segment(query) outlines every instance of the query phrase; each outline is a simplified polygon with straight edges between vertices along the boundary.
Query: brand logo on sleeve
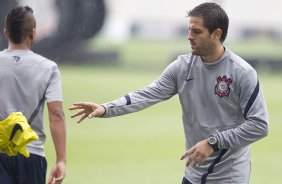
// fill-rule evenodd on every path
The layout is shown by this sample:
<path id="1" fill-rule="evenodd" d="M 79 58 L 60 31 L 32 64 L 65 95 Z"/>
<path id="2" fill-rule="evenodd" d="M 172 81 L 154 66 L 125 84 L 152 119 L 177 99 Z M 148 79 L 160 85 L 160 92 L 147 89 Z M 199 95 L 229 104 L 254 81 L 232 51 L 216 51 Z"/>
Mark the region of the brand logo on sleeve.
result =
<path id="1" fill-rule="evenodd" d="M 226 77 L 226 75 L 222 76 L 224 77 L 219 76 L 216 80 L 217 80 L 217 83 L 214 90 L 214 94 L 217 94 L 220 98 L 224 97 L 228 97 L 230 93 L 230 89 L 229 85 L 233 82 L 232 81 L 231 79 Z"/>

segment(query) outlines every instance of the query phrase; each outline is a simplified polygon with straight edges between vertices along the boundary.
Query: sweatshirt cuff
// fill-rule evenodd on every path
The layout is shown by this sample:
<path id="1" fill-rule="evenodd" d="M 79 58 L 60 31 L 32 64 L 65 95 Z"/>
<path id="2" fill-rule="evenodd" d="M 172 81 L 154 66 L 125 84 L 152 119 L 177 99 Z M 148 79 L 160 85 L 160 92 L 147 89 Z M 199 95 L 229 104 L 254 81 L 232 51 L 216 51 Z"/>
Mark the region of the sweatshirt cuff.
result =
<path id="1" fill-rule="evenodd" d="M 104 106 L 105 111 L 103 115 L 102 114 L 101 118 L 107 118 L 109 114 L 109 109 L 114 107 L 115 106 L 111 103 L 102 103 L 104 104 L 100 104 L 103 108 Z"/>
<path id="2" fill-rule="evenodd" d="M 221 149 L 228 149 L 229 148 L 229 144 L 227 144 L 229 143 L 225 144 L 223 135 L 222 134 L 222 133 L 217 131 L 215 135 L 216 139 L 217 137 L 218 143 L 218 148 Z"/>

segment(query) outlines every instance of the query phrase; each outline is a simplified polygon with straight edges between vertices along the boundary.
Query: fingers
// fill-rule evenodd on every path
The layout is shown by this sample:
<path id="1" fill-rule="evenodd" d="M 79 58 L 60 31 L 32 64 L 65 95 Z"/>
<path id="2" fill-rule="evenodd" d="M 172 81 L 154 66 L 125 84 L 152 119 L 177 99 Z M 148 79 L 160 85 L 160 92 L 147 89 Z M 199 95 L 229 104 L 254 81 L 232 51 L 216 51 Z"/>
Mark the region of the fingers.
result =
<path id="1" fill-rule="evenodd" d="M 182 157 L 181 155 L 181 160 L 185 159 L 186 158 L 187 158 L 186 167 L 189 167 L 187 166 L 192 165 L 194 167 L 201 165 L 205 159 L 205 157 L 198 151 L 197 150 L 195 147 L 193 147 L 187 151 Z"/>
<path id="2" fill-rule="evenodd" d="M 54 184 L 55 177 L 54 177 L 51 173 L 48 179 L 48 184 Z"/>
<path id="3" fill-rule="evenodd" d="M 57 178 L 53 177 L 49 178 L 48 183 L 49 184 L 61 184 L 64 178 L 64 176 L 62 176 Z"/>
<path id="4" fill-rule="evenodd" d="M 74 103 L 73 106 L 68 109 L 70 110 L 83 109 L 85 105 L 86 107 L 87 103 L 85 102 L 76 102 L 78 103 Z"/>
<path id="5" fill-rule="evenodd" d="M 48 184 L 52 184 L 53 179 L 54 178 L 50 176 L 48 179 Z"/>
<path id="6" fill-rule="evenodd" d="M 59 165 L 54 167 L 53 167 L 51 171 L 50 175 L 48 179 L 48 184 L 60 184 L 62 183 L 65 176 L 65 171 L 64 167 L 63 167 Z"/>
<path id="7" fill-rule="evenodd" d="M 78 124 L 82 122 L 87 116 L 88 118 L 87 114 L 84 114 L 77 122 Z"/>
<path id="8" fill-rule="evenodd" d="M 76 102 L 78 103 L 74 103 L 72 107 L 69 108 L 69 110 L 71 110 L 84 109 L 89 108 L 96 107 L 97 104 L 90 102 Z"/>
<path id="9" fill-rule="evenodd" d="M 71 118 L 74 118 L 83 114 L 83 116 L 81 116 L 81 117 L 77 123 L 79 123 L 85 119 L 86 117 L 91 118 L 99 116 L 97 115 L 99 114 L 95 111 L 89 114 L 86 112 L 84 111 L 86 110 L 81 110 L 83 111 L 80 111 L 71 116 Z"/>
<path id="10" fill-rule="evenodd" d="M 181 156 L 180 160 L 182 160 L 186 158 L 188 156 L 189 156 L 190 153 L 188 151 L 183 155 Z"/>
<path id="11" fill-rule="evenodd" d="M 194 160 L 196 156 L 195 155 L 195 154 L 190 153 L 193 151 L 191 149 L 189 150 L 183 155 L 182 155 L 180 159 L 182 160 L 186 158 L 187 158 L 186 167 L 190 165 L 192 163 L 194 163 Z"/>
<path id="12" fill-rule="evenodd" d="M 73 118 L 85 113 L 85 110 L 82 110 L 72 115 L 71 114 L 71 118 Z"/>
<path id="13" fill-rule="evenodd" d="M 54 172 L 52 168 L 50 175 L 48 179 L 48 184 L 52 184 L 54 179 L 54 175 L 53 177 L 54 173 Z"/>
<path id="14" fill-rule="evenodd" d="M 93 109 L 92 109 L 95 105 L 94 103 L 88 102 L 76 102 L 78 103 L 74 103 L 73 106 L 69 108 L 69 110 L 73 110 L 82 109 L 76 113 L 70 116 L 72 117 L 70 118 L 74 118 L 78 116 L 82 116 L 81 117 L 77 122 L 78 123 L 82 122 L 87 116 L 88 118 L 88 116 Z"/>
<path id="15" fill-rule="evenodd" d="M 81 106 L 73 106 L 68 109 L 70 110 L 83 109 L 83 107 Z"/>
<path id="16" fill-rule="evenodd" d="M 105 114 L 106 110 L 104 106 L 95 103 L 89 102 L 77 102 L 79 103 L 74 103 L 72 107 L 69 108 L 69 110 L 75 110 L 79 109 L 81 110 L 75 113 L 76 114 L 71 115 L 71 118 L 74 118 L 78 116 L 82 116 L 81 117 L 77 123 L 79 123 L 85 119 L 86 117 L 91 118 L 96 117 L 100 117 Z"/>
<path id="17" fill-rule="evenodd" d="M 53 178 L 52 182 L 50 183 L 53 184 L 61 184 L 64 178 L 64 176 L 60 176 L 62 177 Z"/>
<path id="18" fill-rule="evenodd" d="M 194 151 L 191 155 L 191 153 L 187 156 L 189 156 L 187 162 L 186 163 L 186 167 L 188 167 L 191 163 L 194 167 L 195 164 L 197 164 L 197 160 L 196 160 L 198 156 L 199 155 L 195 152 Z"/>

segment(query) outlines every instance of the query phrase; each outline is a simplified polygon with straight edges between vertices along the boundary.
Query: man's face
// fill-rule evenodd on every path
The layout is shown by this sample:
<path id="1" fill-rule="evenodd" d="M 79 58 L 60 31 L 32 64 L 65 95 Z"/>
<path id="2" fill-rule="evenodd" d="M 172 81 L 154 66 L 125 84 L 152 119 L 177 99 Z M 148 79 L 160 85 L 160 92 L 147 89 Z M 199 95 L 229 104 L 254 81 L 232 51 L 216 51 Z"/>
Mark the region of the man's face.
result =
<path id="1" fill-rule="evenodd" d="M 208 30 L 204 25 L 203 18 L 201 17 L 192 17 L 194 16 L 190 17 L 188 31 L 188 39 L 190 43 L 192 51 L 192 54 L 200 56 L 207 56 L 211 54 L 213 49 L 214 42 L 211 35 Z"/>

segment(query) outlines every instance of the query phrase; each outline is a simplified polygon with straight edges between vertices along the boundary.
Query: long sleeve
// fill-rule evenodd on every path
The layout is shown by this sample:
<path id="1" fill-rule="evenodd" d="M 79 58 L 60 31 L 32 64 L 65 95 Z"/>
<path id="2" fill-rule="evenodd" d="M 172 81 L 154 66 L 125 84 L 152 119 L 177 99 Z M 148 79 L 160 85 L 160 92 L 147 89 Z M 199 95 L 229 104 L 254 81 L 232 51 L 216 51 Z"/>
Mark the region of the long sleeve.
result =
<path id="1" fill-rule="evenodd" d="M 106 109 L 106 114 L 102 117 L 109 117 L 118 116 L 139 111 L 146 108 L 151 106 L 157 103 L 168 99 L 175 95 L 177 92 L 176 78 L 177 66 L 176 62 L 173 62 L 166 68 L 159 78 L 150 85 L 142 89 L 132 92 L 114 101 L 102 104 Z"/>
<path id="2" fill-rule="evenodd" d="M 244 116 L 245 120 L 241 125 L 233 129 L 230 129 L 222 132 L 218 132 L 217 134 L 219 138 L 220 142 L 220 148 L 227 148 L 232 147 L 230 148 L 242 147 L 250 144 L 264 137 L 268 134 L 268 115 L 266 106 L 262 90 L 259 83 L 255 70 L 248 70 L 242 78 L 240 85 L 240 92 L 239 101 L 243 116 Z"/>

